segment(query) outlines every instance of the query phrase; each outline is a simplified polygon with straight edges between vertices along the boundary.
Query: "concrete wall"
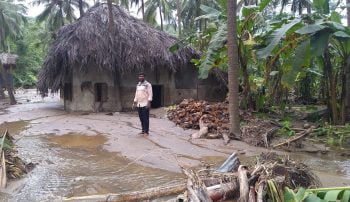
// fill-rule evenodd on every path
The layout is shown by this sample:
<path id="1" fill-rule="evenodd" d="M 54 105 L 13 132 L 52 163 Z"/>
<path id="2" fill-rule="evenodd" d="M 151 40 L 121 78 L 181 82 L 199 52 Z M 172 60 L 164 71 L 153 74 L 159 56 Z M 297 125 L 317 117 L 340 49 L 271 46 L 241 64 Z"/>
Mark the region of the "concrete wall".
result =
<path id="1" fill-rule="evenodd" d="M 67 111 L 91 111 L 95 112 L 102 111 L 121 111 L 120 102 L 117 101 L 116 96 L 118 89 L 119 88 L 115 88 L 115 83 L 113 75 L 109 74 L 105 72 L 99 72 L 97 68 L 90 68 L 90 71 L 84 75 L 83 73 L 74 71 L 73 74 L 72 84 L 73 90 L 72 101 L 65 100 L 65 106 Z M 95 102 L 95 83 L 106 83 L 108 86 L 108 96 L 107 101 L 102 103 L 100 102 Z M 90 88 L 86 88 L 82 89 L 82 82 L 91 82 Z"/>

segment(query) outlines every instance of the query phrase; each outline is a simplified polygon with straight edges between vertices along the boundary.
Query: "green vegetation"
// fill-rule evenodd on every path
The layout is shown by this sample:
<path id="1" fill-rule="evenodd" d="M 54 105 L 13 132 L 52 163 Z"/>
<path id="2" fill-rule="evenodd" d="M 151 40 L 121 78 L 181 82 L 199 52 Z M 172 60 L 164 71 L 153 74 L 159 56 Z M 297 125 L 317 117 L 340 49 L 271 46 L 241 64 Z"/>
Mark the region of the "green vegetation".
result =
<path id="1" fill-rule="evenodd" d="M 234 5 L 237 13 L 235 30 L 237 46 L 233 49 L 238 58 L 233 59 L 234 63 L 238 62 L 239 69 L 238 73 L 241 99 L 239 105 L 241 109 L 253 110 L 259 112 L 273 111 L 282 112 L 283 118 L 292 105 L 304 105 L 309 107 L 306 111 L 311 110 L 314 104 L 327 106 L 328 112 L 328 117 L 324 119 L 316 114 L 313 121 L 326 121 L 332 124 L 344 124 L 346 113 L 345 105 L 349 89 L 346 89 L 346 81 L 350 75 L 347 71 L 350 52 L 350 29 L 341 23 L 343 18 L 339 13 L 347 8 L 345 2 L 329 0 L 295 1 L 261 0 L 263 1 L 239 1 Z M 128 11 L 136 9 L 142 16 L 143 20 L 155 27 L 176 35 L 181 39 L 169 49 L 173 52 L 184 46 L 190 45 L 201 52 L 201 57 L 192 61 L 199 69 L 199 77 L 205 79 L 211 70 L 228 72 L 228 26 L 227 0 L 119 0 L 113 2 Z M 26 9 L 22 1 L 0 0 L 0 42 L 0 51 L 5 52 L 9 51 L 19 55 L 18 67 L 15 72 L 16 87 L 34 87 L 36 80 L 36 76 L 45 56 L 46 51 L 59 28 L 75 21 L 78 17 L 73 9 L 78 10 L 81 17 L 89 6 L 84 0 L 77 0 L 69 1 L 35 0 L 32 5 L 44 5 L 45 9 L 35 20 L 24 17 Z M 227 78 L 222 81 L 229 87 Z M 109 8 L 113 1 L 108 1 Z"/>
<path id="2" fill-rule="evenodd" d="M 282 191 L 279 189 L 277 183 L 272 180 L 268 180 L 268 194 L 269 198 L 268 201 L 294 202 L 304 201 L 307 202 L 318 202 L 335 201 L 346 202 L 350 200 L 350 187 L 336 187 L 328 188 L 310 189 L 300 188 L 295 192 L 287 187 Z"/>
<path id="3" fill-rule="evenodd" d="M 310 189 L 300 188 L 295 192 L 287 187 L 286 186 L 284 192 L 279 189 L 277 183 L 272 180 L 268 180 L 268 194 L 269 198 L 268 201 L 292 202 L 297 202 L 301 201 L 310 202 L 324 202 L 333 201 L 348 202 L 350 199 L 350 187 L 342 187 L 326 188 Z"/>

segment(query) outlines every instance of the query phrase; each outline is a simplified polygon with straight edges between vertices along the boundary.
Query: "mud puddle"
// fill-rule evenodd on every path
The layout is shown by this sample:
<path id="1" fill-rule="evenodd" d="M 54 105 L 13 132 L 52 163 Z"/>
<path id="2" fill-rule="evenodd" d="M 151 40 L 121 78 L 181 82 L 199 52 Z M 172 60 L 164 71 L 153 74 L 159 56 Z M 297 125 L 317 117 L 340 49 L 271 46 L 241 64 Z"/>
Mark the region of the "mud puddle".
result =
<path id="1" fill-rule="evenodd" d="M 5 122 L 1 124 L 0 125 L 0 134 L 3 134 L 7 129 L 9 133 L 14 136 L 15 135 L 17 135 L 26 128 L 29 124 L 29 122 L 28 121 L 20 120 L 22 121 L 9 122 Z"/>
<path id="2" fill-rule="evenodd" d="M 67 134 L 59 136 L 51 135 L 50 135 L 46 137 L 47 140 L 56 144 L 55 146 L 59 146 L 65 148 L 72 148 L 91 149 L 95 149 L 100 148 L 101 150 L 103 146 L 107 139 L 104 135 L 100 134 L 93 136 L 88 136 L 83 134 L 75 133 L 69 133 Z"/>
<path id="3" fill-rule="evenodd" d="M 149 188 L 177 183 L 184 179 L 182 174 L 169 172 L 158 169 L 148 168 L 137 164 L 120 156 L 116 153 L 108 152 L 102 148 L 107 139 L 104 135 L 89 136 L 82 134 L 69 133 L 61 136 L 55 136 L 51 134 L 41 136 L 23 136 L 17 143 L 20 155 L 31 161 L 38 164 L 34 170 L 23 179 L 12 183 L 5 191 L 6 193 L 0 194 L 0 198 L 12 201 L 59 201 L 64 197 L 91 195 L 95 194 L 116 193 L 141 190 Z"/>

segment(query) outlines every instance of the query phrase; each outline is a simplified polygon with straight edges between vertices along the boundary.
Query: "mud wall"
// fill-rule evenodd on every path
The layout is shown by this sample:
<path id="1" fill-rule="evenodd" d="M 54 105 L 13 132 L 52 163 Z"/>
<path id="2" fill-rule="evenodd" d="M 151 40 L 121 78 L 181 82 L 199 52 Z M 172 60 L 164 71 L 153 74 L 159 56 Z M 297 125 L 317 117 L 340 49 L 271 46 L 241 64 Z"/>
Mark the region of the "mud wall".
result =
<path id="1" fill-rule="evenodd" d="M 158 68 L 160 69 L 148 70 L 144 71 L 146 75 L 146 80 L 150 82 L 153 86 L 154 100 L 156 95 L 155 86 L 161 86 L 161 98 L 162 106 L 168 106 L 179 102 L 185 98 L 196 98 L 197 94 L 196 85 L 194 88 L 182 89 L 175 89 L 175 74 L 166 68 Z M 140 73 L 135 71 L 121 76 L 120 80 L 122 105 L 123 109 L 127 110 L 131 108 L 135 94 L 136 86 L 138 82 L 138 74 Z"/>
<path id="2" fill-rule="evenodd" d="M 107 72 L 101 72 L 95 68 L 90 68 L 89 73 L 84 73 L 73 71 L 71 81 L 65 81 L 72 83 L 72 100 L 64 99 L 64 104 L 67 111 L 87 111 L 91 112 L 110 111 L 116 111 L 129 110 L 131 108 L 135 94 L 136 86 L 138 82 L 138 77 L 139 71 L 134 71 L 118 76 L 116 80 L 112 75 Z M 200 99 L 211 101 L 221 101 L 226 97 L 226 92 L 223 92 L 223 88 L 216 79 L 211 76 L 205 80 L 198 80 L 198 73 L 195 67 L 186 68 L 173 72 L 164 67 L 151 70 L 151 68 L 143 72 L 146 74 L 146 80 L 150 82 L 154 89 L 154 94 L 156 94 L 156 88 L 158 88 L 158 94 L 161 93 L 161 106 L 167 106 L 176 104 L 187 98 Z M 95 83 L 107 83 L 107 101 L 102 103 L 96 101 L 96 92 Z"/>
<path id="3" fill-rule="evenodd" d="M 118 92 L 118 88 L 115 88 L 115 81 L 112 75 L 105 72 L 101 72 L 96 68 L 90 68 L 90 70 L 88 73 L 84 73 L 73 71 L 72 86 L 72 101 L 65 100 L 65 106 L 67 111 L 91 111 L 95 112 L 106 111 L 120 111 L 121 107 L 120 102 L 117 101 L 116 96 Z M 107 84 L 107 97 L 105 102 L 100 102 L 96 101 L 96 90 L 95 83 L 103 83 Z"/>
<path id="4" fill-rule="evenodd" d="M 145 70 L 146 80 L 150 82 L 153 86 L 156 85 L 162 85 L 162 106 L 167 106 L 171 105 L 176 104 L 187 98 L 200 99 L 211 101 L 221 101 L 225 99 L 226 94 L 225 90 L 216 79 L 211 76 L 205 80 L 198 80 L 198 72 L 196 68 L 192 66 L 193 67 L 184 68 L 179 70 L 175 72 L 170 71 L 167 67 L 153 70 Z M 120 80 L 122 104 L 123 109 L 127 110 L 131 108 L 135 93 L 136 86 L 138 82 L 138 74 L 140 73 L 135 71 L 121 76 Z"/>

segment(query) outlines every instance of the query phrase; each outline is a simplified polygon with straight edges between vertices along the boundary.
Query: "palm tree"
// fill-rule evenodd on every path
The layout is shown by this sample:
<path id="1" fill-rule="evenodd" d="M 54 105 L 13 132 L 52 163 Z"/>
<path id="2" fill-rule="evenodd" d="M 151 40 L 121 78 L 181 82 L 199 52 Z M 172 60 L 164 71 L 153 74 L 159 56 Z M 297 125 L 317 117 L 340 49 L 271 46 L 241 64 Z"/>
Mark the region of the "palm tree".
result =
<path id="1" fill-rule="evenodd" d="M 228 42 L 228 65 L 229 63 L 228 71 L 229 105 L 230 132 L 233 135 L 237 137 L 240 135 L 239 107 L 238 81 L 239 72 L 238 55 L 237 31 L 236 22 L 237 24 L 237 0 L 228 0 L 227 4 L 228 20 L 227 22 L 228 34 L 227 38 Z"/>
<path id="2" fill-rule="evenodd" d="M 74 13 L 74 8 L 83 8 L 79 11 L 83 11 L 84 8 L 88 8 L 88 4 L 84 1 L 80 0 L 35 0 L 32 5 L 45 5 L 45 8 L 43 12 L 37 16 L 37 20 L 40 22 L 47 21 L 49 25 L 50 25 L 52 30 L 56 31 L 61 27 L 68 23 L 74 22 L 72 21 L 76 19 L 76 17 Z"/>
<path id="3" fill-rule="evenodd" d="M 196 18 L 202 15 L 202 12 L 200 7 L 201 5 L 205 5 L 213 8 L 220 9 L 220 7 L 218 7 L 218 3 L 214 0 L 182 0 L 182 3 L 180 3 L 181 7 L 180 12 L 181 10 L 181 19 L 183 27 L 182 31 L 184 32 L 185 30 L 191 32 L 194 30 L 204 31 L 206 23 L 205 20 L 201 19 L 200 20 L 196 20 Z"/>
<path id="4" fill-rule="evenodd" d="M 145 4 L 146 9 L 145 10 L 145 21 L 146 21 L 152 24 L 156 22 L 155 19 L 155 17 L 158 9 L 158 11 L 160 20 L 161 30 L 164 30 L 164 21 L 168 23 L 169 23 L 174 20 L 173 17 L 172 13 L 174 6 L 169 0 L 148 0 Z"/>
<path id="5" fill-rule="evenodd" d="M 84 5 L 84 4 L 83 0 L 79 0 L 79 9 L 80 17 L 82 17 L 84 13 L 84 7 L 83 9 Z"/>
<path id="6" fill-rule="evenodd" d="M 26 12 L 26 8 L 24 5 L 15 3 L 13 0 L 0 0 L 0 49 L 6 50 L 5 43 L 6 45 L 6 40 L 9 40 L 9 38 L 16 38 L 20 33 L 20 27 L 22 23 L 26 22 L 26 19 L 24 15 Z M 13 95 L 12 88 L 7 87 L 9 95 L 10 95 L 11 104 L 15 104 L 16 102 Z M 0 83 L 0 99 L 4 97 L 3 86 L 1 86 L 5 84 Z M 5 81 L 2 77 L 4 73 L 4 69 L 0 69 L 0 81 Z M 8 44 L 8 52 L 10 52 L 10 49 Z"/>
<path id="7" fill-rule="evenodd" d="M 176 0 L 176 4 L 177 16 L 177 20 L 178 34 L 180 37 L 181 33 L 181 4 L 180 0 Z"/>
<path id="8" fill-rule="evenodd" d="M 128 12 L 130 10 L 130 6 L 129 8 L 130 3 L 129 0 L 114 0 L 114 3 L 119 6 L 127 10 Z"/>
<path id="9" fill-rule="evenodd" d="M 294 14 L 295 13 L 299 12 L 297 13 L 300 15 L 302 14 L 304 9 L 306 9 L 308 14 L 312 13 L 311 12 L 312 5 L 311 1 L 307 0 L 292 0 L 291 5 L 291 10 Z M 290 1 L 288 0 L 281 0 L 281 9 L 280 13 L 282 13 L 286 5 L 290 4 Z"/>
<path id="10" fill-rule="evenodd" d="M 142 15 L 142 19 L 145 20 L 145 11 L 144 4 L 144 0 L 131 0 L 131 5 L 134 4 L 137 6 L 139 6 L 138 13 L 141 8 Z"/>
<path id="11" fill-rule="evenodd" d="M 5 49 L 5 44 L 6 39 L 10 37 L 13 38 L 17 37 L 20 32 L 20 25 L 24 22 L 26 22 L 26 18 L 25 18 L 24 14 L 26 14 L 26 8 L 25 6 L 21 4 L 17 4 L 12 0 L 0 0 L 0 49 Z"/>

